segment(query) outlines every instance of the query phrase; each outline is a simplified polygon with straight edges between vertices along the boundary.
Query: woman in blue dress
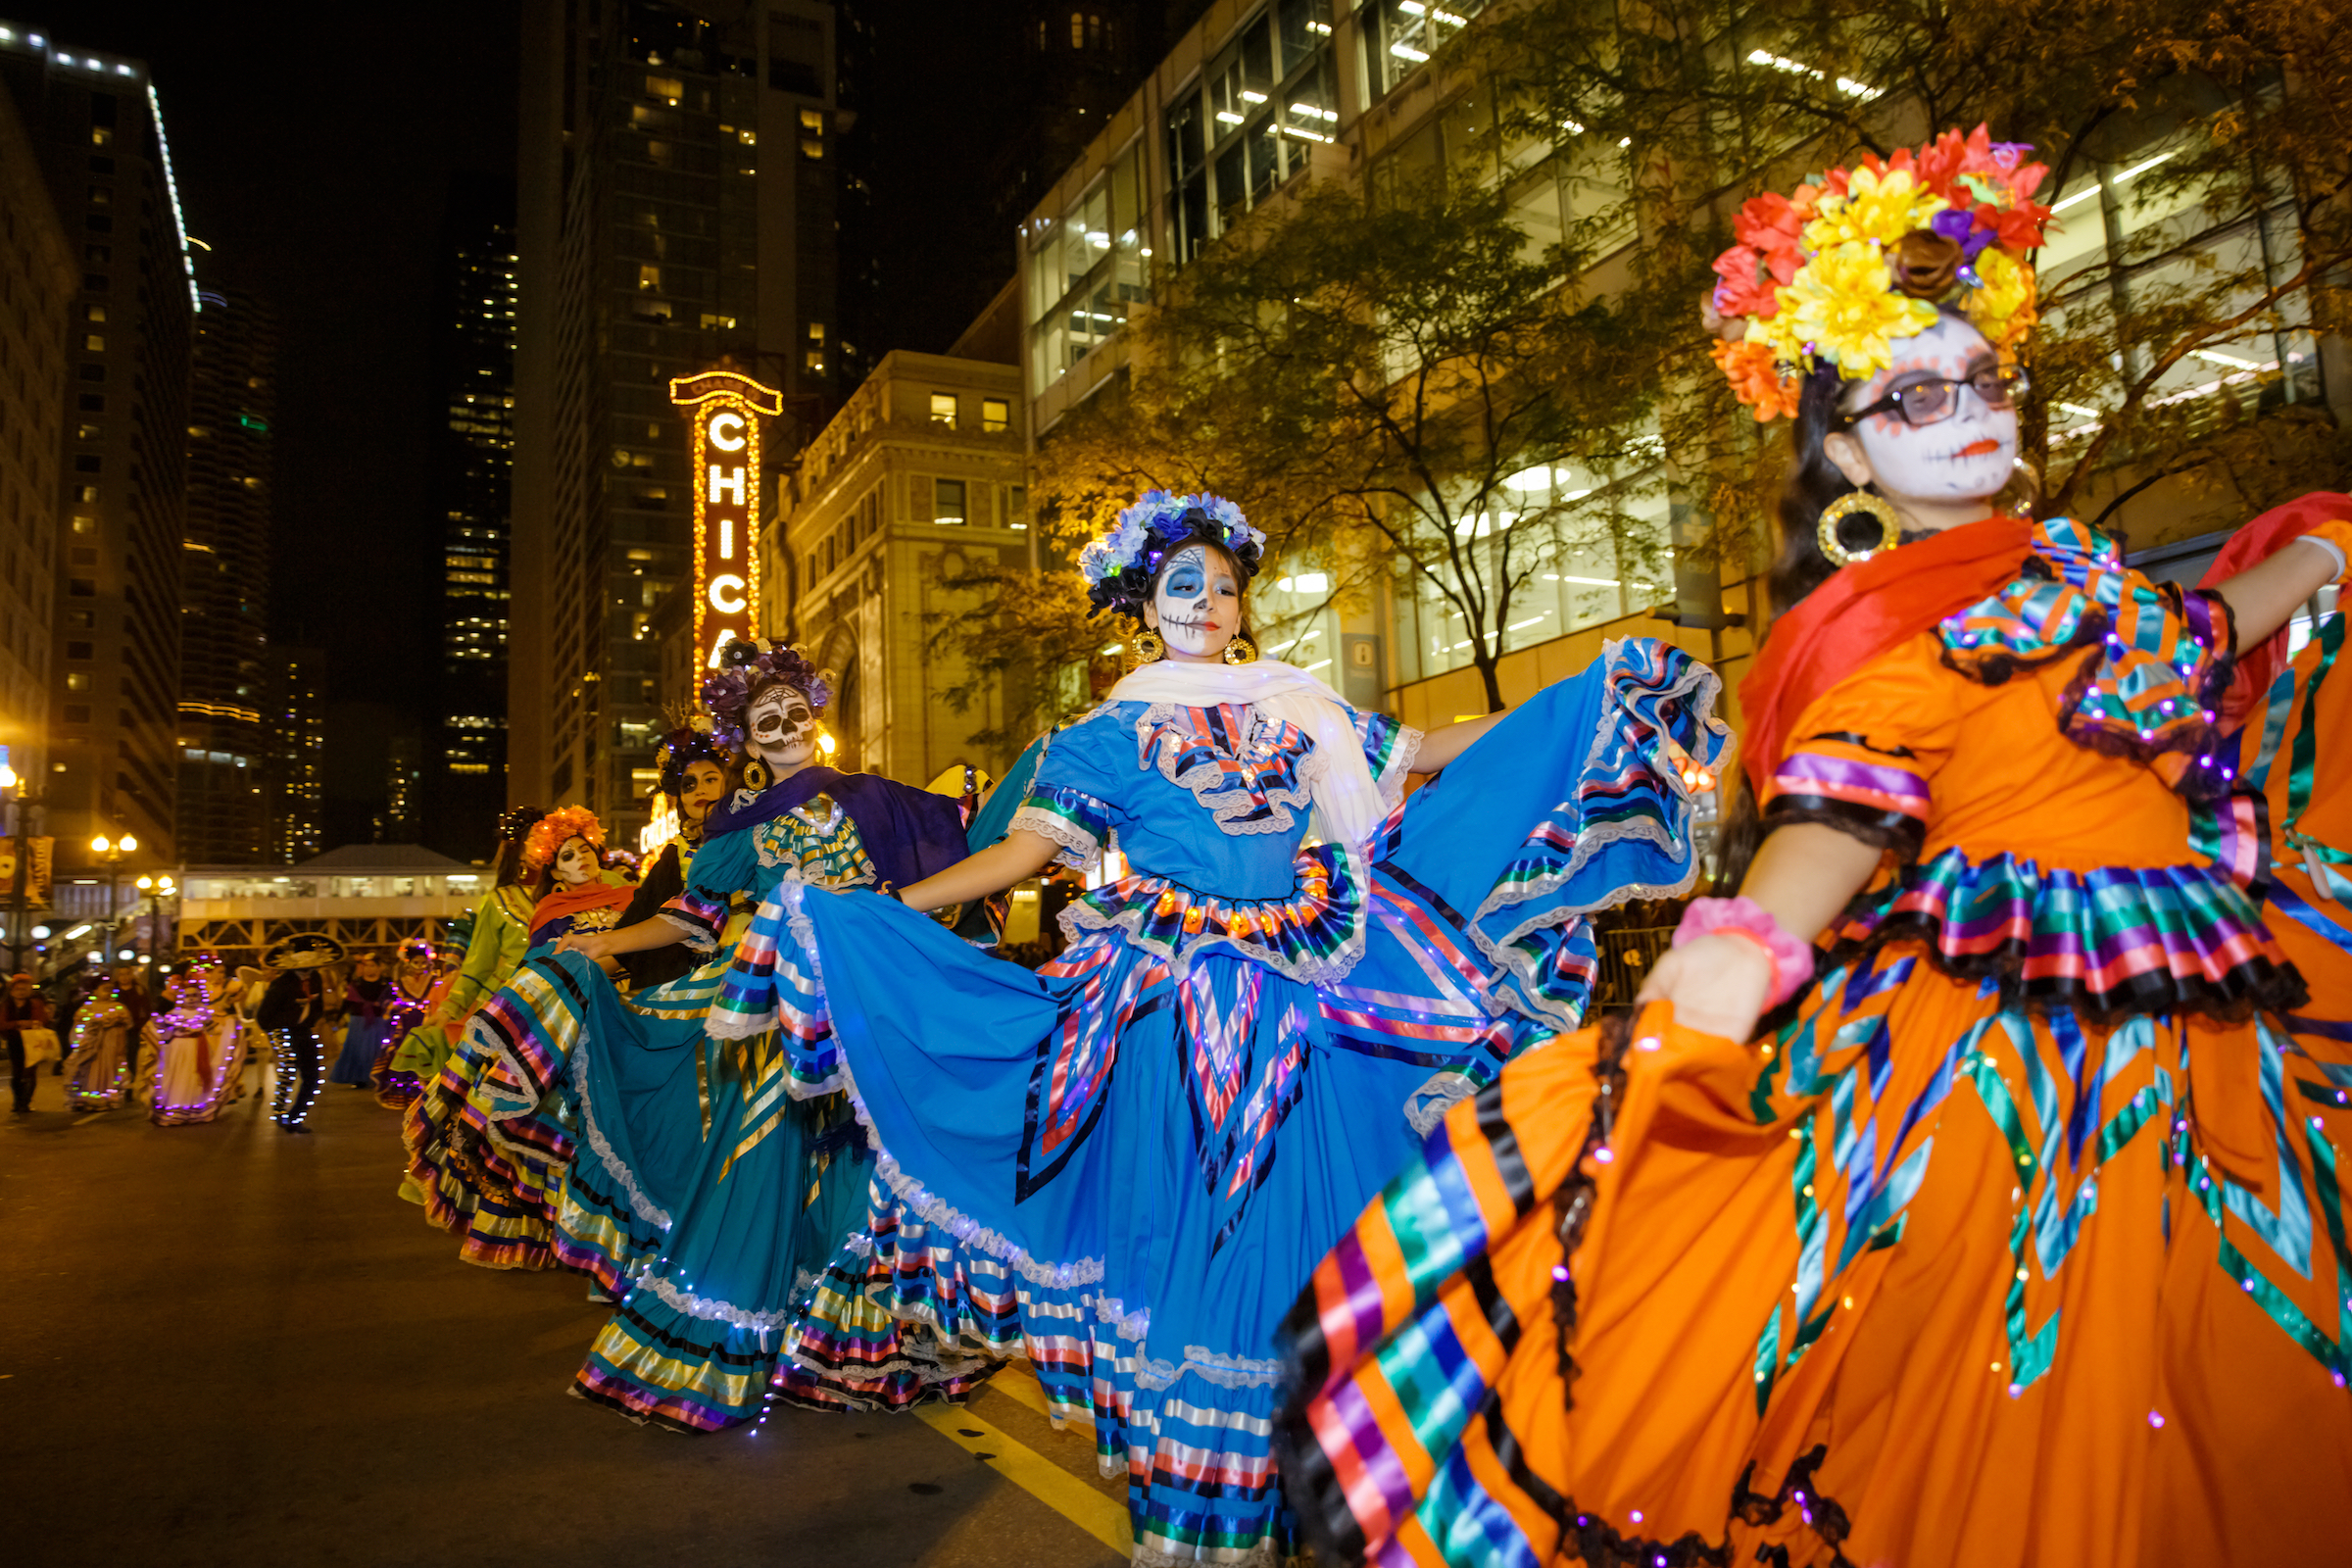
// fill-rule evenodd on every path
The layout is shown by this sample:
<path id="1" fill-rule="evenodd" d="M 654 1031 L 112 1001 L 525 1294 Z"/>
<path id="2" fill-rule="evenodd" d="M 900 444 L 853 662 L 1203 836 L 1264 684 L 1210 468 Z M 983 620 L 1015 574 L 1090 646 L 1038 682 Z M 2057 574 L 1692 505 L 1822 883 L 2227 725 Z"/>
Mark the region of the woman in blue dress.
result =
<path id="1" fill-rule="evenodd" d="M 488 1081 L 489 1113 L 500 1127 L 545 1119 L 549 1106 L 567 1104 L 578 1138 L 555 1216 L 555 1254 L 620 1302 L 575 1380 L 572 1392 L 643 1422 L 707 1431 L 754 1419 L 763 1410 L 789 1303 L 862 1216 L 870 1163 L 844 1098 L 803 1102 L 790 1093 L 782 1046 L 775 1037 L 709 1039 L 704 1021 L 753 908 L 782 881 L 831 888 L 912 883 L 965 856 L 965 826 L 956 802 L 870 775 L 842 773 L 816 762 L 817 722 L 830 693 L 816 670 L 791 650 L 737 642 L 703 693 L 714 722 L 710 750 L 682 744 L 664 757 L 681 769 L 749 742 L 746 787 L 710 811 L 680 890 L 653 917 L 608 932 L 572 935 L 555 955 L 525 964 L 477 1016 L 473 1035 L 498 1061 Z M 598 964 L 683 944 L 701 956 L 690 973 L 622 997 Z"/>
<path id="2" fill-rule="evenodd" d="M 1581 1018 L 1596 961 L 1587 914 L 1621 901 L 1679 893 L 1692 880 L 1691 791 L 1708 787 L 1726 736 L 1710 715 L 1717 677 L 1667 644 L 1631 639 L 1515 710 L 1423 734 L 1354 710 L 1305 671 L 1259 658 L 1243 632 L 1243 594 L 1263 541 L 1228 501 L 1152 493 L 1081 559 L 1097 603 L 1138 621 L 1141 662 L 1097 710 L 1045 741 L 1003 841 L 911 887 L 819 897 L 794 882 L 770 890 L 739 947 L 710 1018 L 712 1034 L 782 1032 L 794 1094 L 847 1090 L 876 1144 L 874 1209 L 787 1330 L 782 1396 L 821 1407 L 871 1408 L 960 1390 L 906 1363 L 892 1325 L 924 1323 L 951 1350 L 1031 1358 L 1058 1418 L 1092 1421 L 1103 1471 L 1127 1474 L 1137 1562 L 1273 1563 L 1294 1546 L 1268 1441 L 1277 1399 L 1274 1332 L 1302 1280 L 1449 1104 L 1493 1080 L 1510 1055 Z M 1101 859 L 1118 872 L 1064 912 L 1070 947 L 1035 974 L 973 952 L 937 927 L 928 911 L 999 891 L 1048 865 Z M 1405 804 L 1407 774 L 1440 775 Z"/>

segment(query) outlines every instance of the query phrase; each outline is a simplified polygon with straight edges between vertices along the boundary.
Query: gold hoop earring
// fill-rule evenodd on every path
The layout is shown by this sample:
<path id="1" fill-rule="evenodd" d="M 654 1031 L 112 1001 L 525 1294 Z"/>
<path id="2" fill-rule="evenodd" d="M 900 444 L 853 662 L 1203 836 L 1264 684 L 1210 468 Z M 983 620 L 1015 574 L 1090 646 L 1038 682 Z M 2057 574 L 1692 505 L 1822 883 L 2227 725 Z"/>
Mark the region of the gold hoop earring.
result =
<path id="1" fill-rule="evenodd" d="M 1237 632 L 1223 651 L 1222 662 L 1229 665 L 1244 665 L 1255 662 L 1259 657 L 1257 648 L 1248 637 Z"/>
<path id="2" fill-rule="evenodd" d="M 1150 662 L 1156 662 L 1164 657 L 1165 649 L 1164 641 L 1156 631 L 1151 628 L 1139 626 L 1128 644 L 1125 660 L 1126 668 L 1130 671 Z"/>
<path id="3" fill-rule="evenodd" d="M 1838 498 L 1822 512 L 1817 530 L 1817 542 L 1823 556 L 1836 567 L 1868 561 L 1898 546 L 1901 526 L 1899 514 L 1887 500 L 1871 492 L 1856 490 Z M 1845 518 L 1860 514 L 1877 519 L 1881 526 L 1881 540 L 1873 547 L 1849 551 L 1838 538 L 1838 526 Z"/>
<path id="4" fill-rule="evenodd" d="M 743 772 L 744 787 L 755 792 L 764 790 L 772 781 L 771 773 L 762 760 L 755 758 L 745 764 Z"/>

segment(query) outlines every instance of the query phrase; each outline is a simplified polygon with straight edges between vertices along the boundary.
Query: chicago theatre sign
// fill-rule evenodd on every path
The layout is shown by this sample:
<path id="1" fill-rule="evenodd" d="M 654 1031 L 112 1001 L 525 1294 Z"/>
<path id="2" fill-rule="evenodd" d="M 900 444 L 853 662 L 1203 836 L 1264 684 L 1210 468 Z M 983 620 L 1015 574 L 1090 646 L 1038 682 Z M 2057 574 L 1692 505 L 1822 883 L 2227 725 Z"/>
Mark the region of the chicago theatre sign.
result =
<path id="1" fill-rule="evenodd" d="M 780 393 L 733 370 L 717 369 L 670 380 L 671 403 L 691 412 L 691 436 L 695 480 L 693 562 L 693 634 L 699 666 L 713 667 L 718 652 L 730 638 L 755 639 L 759 630 L 760 579 L 759 541 L 761 416 L 774 416 L 783 411 Z"/>

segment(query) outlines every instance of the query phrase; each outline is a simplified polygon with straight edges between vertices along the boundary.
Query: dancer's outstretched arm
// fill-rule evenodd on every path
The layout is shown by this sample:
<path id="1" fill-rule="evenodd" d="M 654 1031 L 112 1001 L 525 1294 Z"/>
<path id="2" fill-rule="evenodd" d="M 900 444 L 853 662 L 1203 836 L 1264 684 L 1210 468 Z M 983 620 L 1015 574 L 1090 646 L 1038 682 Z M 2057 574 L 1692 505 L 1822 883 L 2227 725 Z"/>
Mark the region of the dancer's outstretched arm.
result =
<path id="1" fill-rule="evenodd" d="M 1794 823 L 1773 832 L 1759 849 L 1740 891 L 1769 912 L 1784 930 L 1801 941 L 1813 941 L 1868 882 L 1881 858 L 1881 850 L 1823 823 Z M 1715 932 L 1676 946 L 1659 959 L 1641 991 L 1638 1001 L 1665 1000 L 1674 1004 L 1677 1022 L 1742 1043 L 1751 1038 L 1773 983 L 1772 965 L 1763 949 L 1744 937 Z"/>
<path id="2" fill-rule="evenodd" d="M 1423 735 L 1421 746 L 1410 765 L 1409 772 L 1417 774 L 1435 774 L 1457 758 L 1472 744 L 1507 716 L 1511 710 L 1506 709 L 1478 718 L 1463 720 L 1427 731 Z"/>
<path id="3" fill-rule="evenodd" d="M 2334 554 L 2318 541 L 2298 538 L 2253 566 L 2216 585 L 2216 590 L 2231 608 L 2238 652 L 2255 647 L 2279 631 L 2308 599 L 2337 578 L 2339 571 Z"/>
<path id="4" fill-rule="evenodd" d="M 557 942 L 554 953 L 578 952 L 599 962 L 618 956 L 661 948 L 685 940 L 685 932 L 679 925 L 657 915 L 634 925 L 608 931 L 567 934 Z"/>
<path id="5" fill-rule="evenodd" d="M 945 870 L 898 891 L 898 897 L 910 908 L 924 912 L 983 899 L 1009 888 L 1044 869 L 1060 847 L 1052 840 L 1028 830 L 1014 829 L 996 845 L 976 853 Z"/>

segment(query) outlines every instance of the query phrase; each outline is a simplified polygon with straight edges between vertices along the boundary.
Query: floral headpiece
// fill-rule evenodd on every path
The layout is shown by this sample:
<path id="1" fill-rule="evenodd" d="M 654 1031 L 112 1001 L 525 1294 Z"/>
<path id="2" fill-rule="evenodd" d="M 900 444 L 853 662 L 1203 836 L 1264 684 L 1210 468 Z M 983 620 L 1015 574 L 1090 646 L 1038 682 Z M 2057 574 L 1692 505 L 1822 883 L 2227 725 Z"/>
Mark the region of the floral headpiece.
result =
<path id="1" fill-rule="evenodd" d="M 584 806 L 574 806 L 561 808 L 545 815 L 530 828 L 524 847 L 523 868 L 526 875 L 535 873 L 550 863 L 568 840 L 581 837 L 601 853 L 605 846 L 604 832 L 596 815 Z"/>
<path id="2" fill-rule="evenodd" d="M 1139 620 L 1152 592 L 1152 582 L 1163 563 L 1179 546 L 1199 539 L 1221 547 L 1235 559 L 1246 582 L 1259 567 L 1265 535 L 1250 525 L 1238 505 L 1208 493 L 1181 496 L 1153 489 L 1119 514 L 1114 528 L 1083 549 L 1079 563 L 1097 612 L 1110 609 Z"/>
<path id="3" fill-rule="evenodd" d="M 2034 280 L 2027 256 L 2043 243 L 2043 225 L 2053 210 L 2031 199 L 2048 171 L 2026 160 L 2030 145 L 1992 142 L 1982 124 L 1965 137 L 1956 128 L 1885 161 L 1867 153 L 1853 171 L 1840 168 L 1808 177 L 1789 197 L 1771 193 L 1748 200 L 1733 222 L 1738 242 L 1716 260 L 1714 305 L 1731 340 L 1715 344 L 1714 359 L 1760 422 L 1795 412 L 1801 377 L 1826 363 L 1845 380 L 1867 379 L 1891 366 L 1893 341 L 1931 329 L 1944 305 L 1958 308 L 1997 350 L 2021 340 L 2036 320 Z"/>
<path id="4" fill-rule="evenodd" d="M 764 676 L 779 680 L 802 692 L 814 711 L 821 713 L 830 702 L 831 690 L 816 666 L 788 646 L 734 639 L 720 651 L 718 671 L 706 678 L 701 689 L 701 701 L 712 719 L 712 739 L 731 748 L 742 749 L 746 739 L 746 721 L 753 687 Z"/>
<path id="5" fill-rule="evenodd" d="M 716 737 L 712 719 L 707 714 L 698 712 L 686 726 L 670 731 L 662 740 L 656 757 L 661 791 L 674 797 L 684 792 L 686 768 L 695 761 L 709 761 L 719 767 L 723 773 L 735 760 L 734 750 Z"/>

